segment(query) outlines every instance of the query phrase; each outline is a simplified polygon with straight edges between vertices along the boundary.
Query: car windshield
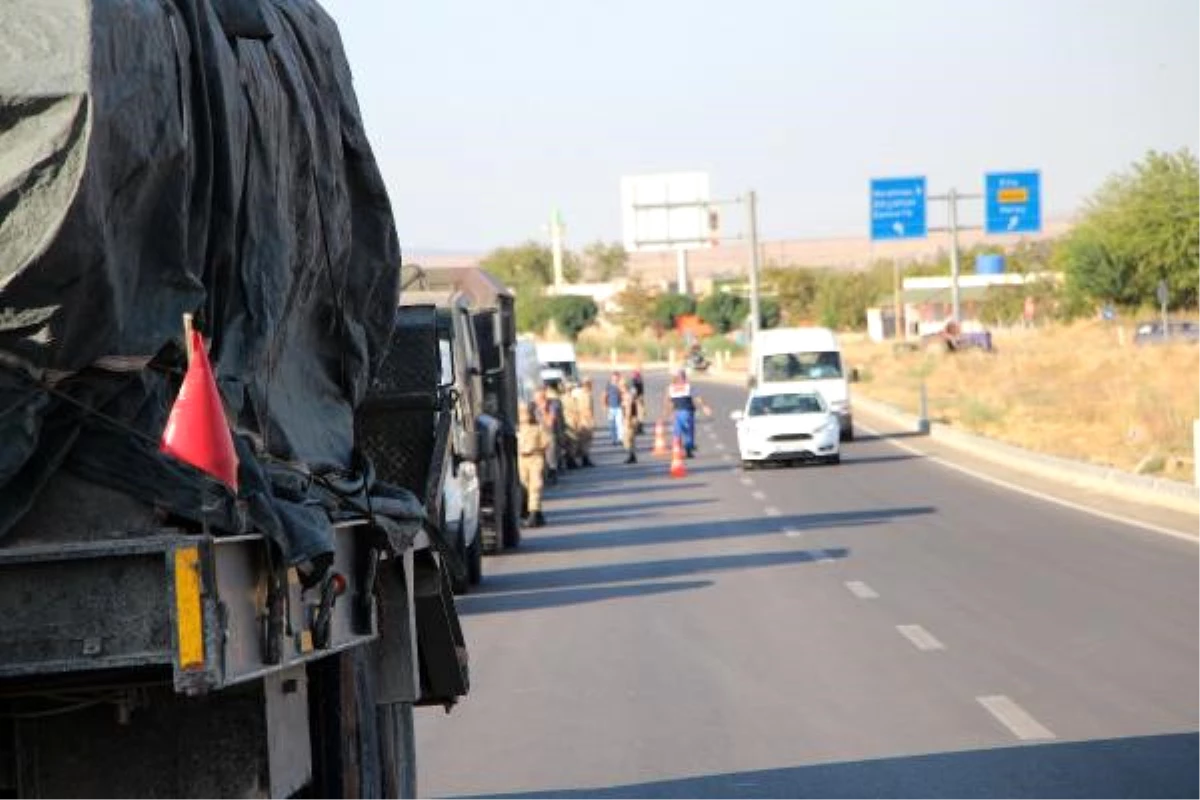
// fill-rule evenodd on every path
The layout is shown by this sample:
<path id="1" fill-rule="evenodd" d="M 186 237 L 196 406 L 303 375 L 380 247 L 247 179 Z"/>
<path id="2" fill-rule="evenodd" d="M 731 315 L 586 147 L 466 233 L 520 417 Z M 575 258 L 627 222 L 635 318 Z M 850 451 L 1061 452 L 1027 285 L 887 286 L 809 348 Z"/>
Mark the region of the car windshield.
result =
<path id="1" fill-rule="evenodd" d="M 751 399 L 749 406 L 749 416 L 754 417 L 759 416 L 819 413 L 826 410 L 823 402 L 819 395 L 811 394 L 779 394 L 775 395 L 757 396 Z"/>
<path id="2" fill-rule="evenodd" d="M 777 381 L 831 379 L 842 378 L 842 371 L 840 353 L 834 352 L 805 352 L 772 354 L 763 357 L 763 375 L 765 381 Z"/>

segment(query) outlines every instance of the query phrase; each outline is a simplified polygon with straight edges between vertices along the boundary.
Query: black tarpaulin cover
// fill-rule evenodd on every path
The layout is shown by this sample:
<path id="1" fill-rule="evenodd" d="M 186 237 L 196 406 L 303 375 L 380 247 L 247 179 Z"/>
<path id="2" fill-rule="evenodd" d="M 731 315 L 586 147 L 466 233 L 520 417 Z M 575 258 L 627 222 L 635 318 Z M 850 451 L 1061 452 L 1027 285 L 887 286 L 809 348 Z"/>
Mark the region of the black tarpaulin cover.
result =
<path id="1" fill-rule="evenodd" d="M 354 453 L 353 415 L 385 350 L 397 297 L 400 254 L 390 205 L 364 130 L 336 25 L 312 0 L 5 0 L 0 21 L 0 540 L 18 524 L 60 473 L 117 490 L 157 509 L 233 532 L 254 526 L 274 535 L 294 563 L 329 549 L 329 512 L 349 497 L 363 503 L 371 476 Z M 211 341 L 211 358 L 236 439 L 240 461 L 241 503 L 194 470 L 160 455 L 156 445 L 184 367 L 181 317 L 194 312 L 197 326 Z"/>

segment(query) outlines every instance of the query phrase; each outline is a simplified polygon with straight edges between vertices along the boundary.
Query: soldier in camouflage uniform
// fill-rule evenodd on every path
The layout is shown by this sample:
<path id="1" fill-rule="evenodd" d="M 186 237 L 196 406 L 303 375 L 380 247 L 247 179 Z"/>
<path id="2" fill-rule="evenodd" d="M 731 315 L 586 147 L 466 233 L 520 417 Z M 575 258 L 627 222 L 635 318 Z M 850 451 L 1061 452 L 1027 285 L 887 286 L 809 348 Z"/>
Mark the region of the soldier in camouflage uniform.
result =
<path id="1" fill-rule="evenodd" d="M 549 445 L 548 437 L 543 427 L 536 419 L 532 407 L 523 403 L 518 410 L 519 426 L 517 436 L 519 477 L 526 494 L 529 527 L 539 527 L 545 523 L 542 507 L 543 474 L 546 467 L 546 452 Z"/>
<path id="2" fill-rule="evenodd" d="M 623 415 L 622 444 L 627 454 L 625 464 L 637 463 L 636 454 L 636 438 L 639 426 L 639 421 L 637 410 L 638 396 L 632 385 L 627 382 L 622 391 L 621 398 Z"/>
<path id="3" fill-rule="evenodd" d="M 595 422 L 594 403 L 591 378 L 585 378 L 582 384 L 574 388 L 571 393 L 571 399 L 576 419 L 576 443 L 577 453 L 582 467 L 589 467 L 594 466 L 589 456 L 594 433 Z"/>
<path id="4" fill-rule="evenodd" d="M 579 448 L 579 418 L 576 405 L 574 401 L 574 387 L 569 383 L 565 383 L 561 399 L 563 423 L 563 435 L 562 442 L 564 467 L 569 470 L 573 470 L 577 468 L 581 459 Z"/>

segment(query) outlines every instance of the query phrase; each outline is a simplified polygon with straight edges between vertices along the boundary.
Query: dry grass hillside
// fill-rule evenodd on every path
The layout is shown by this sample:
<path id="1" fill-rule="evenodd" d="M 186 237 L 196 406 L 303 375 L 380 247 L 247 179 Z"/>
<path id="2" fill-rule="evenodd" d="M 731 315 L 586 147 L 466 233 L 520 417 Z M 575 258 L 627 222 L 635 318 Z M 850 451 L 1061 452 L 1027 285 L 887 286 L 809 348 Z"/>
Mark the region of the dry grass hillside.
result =
<path id="1" fill-rule="evenodd" d="M 926 380 L 930 418 L 1037 451 L 1190 482 L 1193 474 L 1193 420 L 1200 418 L 1198 348 L 1193 344 L 1133 346 L 1131 329 L 1091 322 L 1001 335 L 994 339 L 995 351 L 941 354 L 930 351 L 895 354 L 892 345 L 857 341 L 844 341 L 848 363 L 861 371 L 862 382 L 855 387 L 856 393 L 916 412 L 921 378 Z"/>

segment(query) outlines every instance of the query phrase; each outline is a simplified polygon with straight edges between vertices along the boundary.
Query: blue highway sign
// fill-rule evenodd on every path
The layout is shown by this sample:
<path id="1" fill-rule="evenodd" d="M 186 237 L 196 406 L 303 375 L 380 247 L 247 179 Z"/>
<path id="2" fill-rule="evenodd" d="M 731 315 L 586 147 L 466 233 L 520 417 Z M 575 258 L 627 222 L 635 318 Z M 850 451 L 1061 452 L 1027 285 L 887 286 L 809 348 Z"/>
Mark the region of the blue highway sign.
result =
<path id="1" fill-rule="evenodd" d="M 871 240 L 887 240 L 923 238 L 927 235 L 926 204 L 926 178 L 915 177 L 872 179 L 870 183 L 871 207 Z"/>
<path id="2" fill-rule="evenodd" d="M 987 234 L 1021 233 L 1035 233 L 1041 231 L 1040 171 L 1007 173 L 990 173 L 985 176 L 985 229 Z"/>

